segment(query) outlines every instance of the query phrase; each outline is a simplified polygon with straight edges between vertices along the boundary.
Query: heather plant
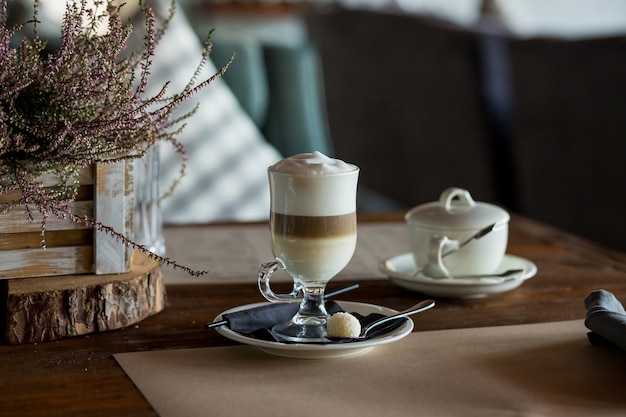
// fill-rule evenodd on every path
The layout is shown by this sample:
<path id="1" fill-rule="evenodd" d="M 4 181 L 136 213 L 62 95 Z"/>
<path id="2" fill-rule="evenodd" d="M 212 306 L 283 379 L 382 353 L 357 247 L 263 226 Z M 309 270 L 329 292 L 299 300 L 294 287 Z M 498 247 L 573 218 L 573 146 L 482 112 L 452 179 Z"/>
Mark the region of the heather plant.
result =
<path id="1" fill-rule="evenodd" d="M 181 116 L 173 115 L 178 106 L 224 73 L 228 64 L 209 79 L 197 82 L 199 72 L 209 57 L 211 46 L 208 38 L 196 72 L 182 91 L 172 94 L 164 84 L 159 93 L 148 98 L 145 93 L 155 48 L 175 12 L 173 0 L 164 22 L 157 27 L 155 12 L 142 1 L 140 7 L 145 22 L 143 46 L 135 51 L 128 51 L 127 44 L 134 29 L 131 23 L 122 19 L 119 6 L 110 0 L 94 1 L 96 7 L 88 7 L 86 0 L 67 2 L 61 29 L 60 45 L 51 52 L 46 49 L 46 41 L 38 35 L 38 0 L 34 0 L 32 21 L 9 27 L 7 17 L 7 0 L 0 1 L 0 196 L 4 195 L 0 208 L 0 214 L 22 208 L 30 221 L 34 222 L 33 209 L 41 213 L 41 245 L 45 250 L 45 221 L 52 216 L 81 223 L 112 235 L 123 243 L 148 253 L 158 261 L 195 275 L 203 273 L 179 265 L 170 259 L 159 257 L 96 219 L 74 214 L 68 203 L 76 199 L 79 184 L 79 170 L 94 163 L 113 163 L 142 157 L 151 146 L 161 142 L 168 142 L 181 156 L 181 177 L 185 172 L 186 150 L 176 137 L 184 127 L 184 121 L 195 113 L 198 107 Z M 45 173 L 59 177 L 61 186 L 45 187 L 41 178 Z M 32 28 L 32 35 L 16 39 L 26 28 Z"/>

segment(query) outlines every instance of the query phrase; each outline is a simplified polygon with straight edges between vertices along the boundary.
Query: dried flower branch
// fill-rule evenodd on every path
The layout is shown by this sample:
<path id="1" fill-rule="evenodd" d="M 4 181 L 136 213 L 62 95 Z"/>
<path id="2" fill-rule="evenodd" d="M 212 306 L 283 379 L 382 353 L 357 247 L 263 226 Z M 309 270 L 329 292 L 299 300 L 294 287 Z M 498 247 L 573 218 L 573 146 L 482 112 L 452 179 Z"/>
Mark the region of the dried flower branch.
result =
<path id="1" fill-rule="evenodd" d="M 165 84 L 157 95 L 146 98 L 145 93 L 156 45 L 166 29 L 175 11 L 173 0 L 167 17 L 158 29 L 154 11 L 142 1 L 140 5 L 145 19 L 145 35 L 142 49 L 129 53 L 126 43 L 134 30 L 130 22 L 123 22 L 120 12 L 122 6 L 116 6 L 112 0 L 96 0 L 96 9 L 89 8 L 86 0 L 78 2 L 68 1 L 62 25 L 60 47 L 51 53 L 45 52 L 46 42 L 37 34 L 38 0 L 34 0 L 33 21 L 7 28 L 7 0 L 0 1 L 0 195 L 12 193 L 19 196 L 0 205 L 0 214 L 22 206 L 32 222 L 32 206 L 42 215 L 42 245 L 45 249 L 45 220 L 51 216 L 75 221 L 105 232 L 140 250 L 149 251 L 95 219 L 79 217 L 72 213 L 67 203 L 75 199 L 79 185 L 78 174 L 80 168 L 96 163 L 112 163 L 142 157 L 152 145 L 168 141 L 181 156 L 181 176 L 185 172 L 186 150 L 176 137 L 184 127 L 184 121 L 196 112 L 197 107 L 182 116 L 174 117 L 173 113 L 179 105 L 207 86 L 226 71 L 228 64 L 209 79 L 196 83 L 198 70 L 182 92 L 170 95 Z M 33 37 L 24 37 L 15 48 L 10 42 L 28 23 L 33 25 Z M 61 186 L 52 188 L 45 187 L 40 179 L 43 174 L 53 174 L 59 177 Z M 185 270 L 194 275 L 203 274 L 183 267 L 168 259 L 151 254 L 157 261 Z M 201 69 L 210 55 L 211 45 L 208 39 L 197 69 Z"/>

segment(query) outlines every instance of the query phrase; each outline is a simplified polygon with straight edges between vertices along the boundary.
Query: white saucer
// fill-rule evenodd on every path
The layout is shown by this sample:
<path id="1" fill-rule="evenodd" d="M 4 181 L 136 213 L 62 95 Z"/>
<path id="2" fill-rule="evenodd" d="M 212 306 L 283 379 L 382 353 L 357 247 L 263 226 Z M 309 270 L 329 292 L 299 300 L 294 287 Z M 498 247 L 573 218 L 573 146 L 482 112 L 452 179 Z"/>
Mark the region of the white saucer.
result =
<path id="1" fill-rule="evenodd" d="M 522 273 L 516 276 L 505 278 L 482 277 L 474 278 L 446 278 L 442 279 L 429 277 L 421 273 L 414 275 L 416 267 L 412 253 L 407 253 L 387 259 L 380 264 L 381 270 L 389 275 L 391 281 L 400 287 L 432 296 L 455 298 L 471 298 L 482 297 L 492 294 L 509 291 L 518 287 L 526 280 L 534 276 L 537 271 L 536 264 L 526 259 L 512 255 L 506 255 L 494 275 L 512 269 L 522 269 Z"/>
<path id="2" fill-rule="evenodd" d="M 362 353 L 376 346 L 394 342 L 403 338 L 411 332 L 414 326 L 413 322 L 410 318 L 399 327 L 382 336 L 362 341 L 334 344 L 317 344 L 283 343 L 252 338 L 233 331 L 226 326 L 216 328 L 217 332 L 230 339 L 238 342 L 256 347 L 265 352 L 278 356 L 297 358 L 315 359 L 348 357 Z M 338 301 L 339 305 L 346 311 L 358 313 L 364 315 L 375 313 L 391 315 L 399 311 L 380 306 L 356 302 Z M 270 303 L 255 303 L 234 308 L 226 311 L 217 316 L 215 321 L 219 321 L 224 314 L 265 305 Z"/>

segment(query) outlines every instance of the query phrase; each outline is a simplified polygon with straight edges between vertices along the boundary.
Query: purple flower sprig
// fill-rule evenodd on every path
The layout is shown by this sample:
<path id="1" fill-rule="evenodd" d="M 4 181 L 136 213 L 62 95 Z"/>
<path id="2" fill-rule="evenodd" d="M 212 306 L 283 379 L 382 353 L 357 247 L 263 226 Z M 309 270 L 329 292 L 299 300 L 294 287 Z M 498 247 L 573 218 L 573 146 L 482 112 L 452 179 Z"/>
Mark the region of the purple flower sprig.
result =
<path id="1" fill-rule="evenodd" d="M 34 0 L 33 21 L 8 28 L 7 0 L 0 0 L 0 195 L 16 195 L 14 199 L 0 203 L 0 214 L 22 206 L 32 222 L 31 204 L 42 214 L 42 247 L 45 248 L 45 220 L 50 216 L 65 218 L 103 231 L 140 250 L 148 251 L 99 221 L 74 215 L 67 203 L 75 199 L 79 186 L 78 173 L 81 168 L 96 163 L 112 163 L 142 157 L 151 146 L 163 142 L 169 143 L 181 156 L 180 176 L 184 175 L 186 166 L 186 149 L 176 137 L 184 127 L 184 121 L 195 114 L 197 106 L 183 115 L 175 116 L 173 111 L 225 72 L 230 62 L 208 79 L 196 83 L 200 70 L 208 59 L 211 49 L 210 34 L 196 72 L 183 90 L 175 94 L 168 93 L 166 83 L 155 96 L 145 97 L 155 48 L 176 11 L 172 0 L 168 14 L 158 28 L 154 11 L 141 0 L 140 10 L 144 17 L 144 39 L 142 48 L 130 52 L 127 45 L 134 29 L 130 22 L 123 22 L 120 7 L 111 0 L 95 1 L 96 8 L 89 8 L 86 0 L 67 2 L 61 29 L 60 47 L 52 52 L 46 51 L 47 43 L 38 35 L 38 0 Z M 55 174 L 60 181 L 60 187 L 44 187 L 40 179 L 43 174 Z M 158 262 L 183 269 L 193 275 L 204 274 L 178 265 L 174 261 L 151 254 Z M 28 24 L 33 26 L 33 35 L 11 43 Z"/>

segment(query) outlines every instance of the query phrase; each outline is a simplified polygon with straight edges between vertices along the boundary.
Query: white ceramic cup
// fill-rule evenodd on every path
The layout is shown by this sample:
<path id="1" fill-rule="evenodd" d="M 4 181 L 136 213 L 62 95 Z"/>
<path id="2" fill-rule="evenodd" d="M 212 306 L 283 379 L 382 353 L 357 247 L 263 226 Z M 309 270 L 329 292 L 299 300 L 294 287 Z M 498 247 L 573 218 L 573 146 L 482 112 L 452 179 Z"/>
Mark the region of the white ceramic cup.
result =
<path id="1" fill-rule="evenodd" d="M 423 204 L 412 209 L 405 215 L 409 236 L 409 243 L 416 265 L 425 275 L 438 278 L 451 278 L 472 275 L 488 275 L 494 273 L 502 263 L 508 243 L 508 227 L 510 216 L 504 209 L 488 203 L 475 202 L 468 191 L 460 188 L 448 188 L 441 195 L 439 201 Z M 474 239 L 458 250 L 460 245 L 490 225 L 495 225 L 490 232 L 478 239 Z"/>

